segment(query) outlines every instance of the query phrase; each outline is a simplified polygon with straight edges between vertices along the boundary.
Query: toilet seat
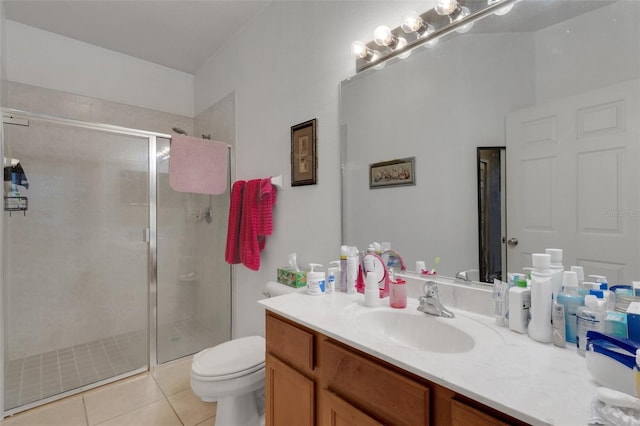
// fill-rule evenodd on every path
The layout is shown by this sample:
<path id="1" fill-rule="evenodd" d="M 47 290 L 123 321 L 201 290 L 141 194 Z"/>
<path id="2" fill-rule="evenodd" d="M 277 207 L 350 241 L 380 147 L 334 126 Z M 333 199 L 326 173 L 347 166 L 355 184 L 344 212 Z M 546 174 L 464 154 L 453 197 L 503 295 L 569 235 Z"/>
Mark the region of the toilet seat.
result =
<path id="1" fill-rule="evenodd" d="M 192 366 L 192 376 L 197 378 L 202 381 L 219 381 L 232 379 L 250 374 L 264 368 L 266 343 L 262 336 L 251 336 L 242 338 L 231 340 L 200 352 L 194 355 Z"/>

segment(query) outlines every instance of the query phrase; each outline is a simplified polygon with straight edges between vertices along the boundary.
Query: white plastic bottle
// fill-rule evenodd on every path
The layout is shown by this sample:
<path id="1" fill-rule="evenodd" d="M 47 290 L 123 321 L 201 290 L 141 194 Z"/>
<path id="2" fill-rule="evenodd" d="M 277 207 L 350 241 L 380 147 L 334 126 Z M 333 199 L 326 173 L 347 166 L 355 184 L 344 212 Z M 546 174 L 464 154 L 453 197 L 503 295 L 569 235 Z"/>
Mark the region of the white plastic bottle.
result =
<path id="1" fill-rule="evenodd" d="M 529 312 L 531 304 L 531 291 L 527 287 L 526 280 L 520 279 L 516 282 L 516 286 L 510 288 L 508 301 L 509 305 L 509 328 L 514 331 L 524 334 L 527 333 L 529 318 Z"/>
<path id="2" fill-rule="evenodd" d="M 310 263 L 310 272 L 307 273 L 307 293 L 311 295 L 323 295 L 325 292 L 325 275 L 324 271 L 315 271 L 314 268 L 323 266 L 319 264 Z"/>
<path id="3" fill-rule="evenodd" d="M 577 314 L 577 351 L 580 356 L 585 356 L 586 346 L 586 337 L 587 331 L 592 330 L 604 332 L 604 319 L 605 315 L 604 306 L 604 300 L 599 300 L 595 295 L 585 295 L 585 306 L 579 308 Z"/>
<path id="4" fill-rule="evenodd" d="M 370 272 L 366 274 L 365 285 L 365 289 L 364 293 L 365 297 L 364 305 L 367 307 L 376 307 L 380 305 L 379 297 L 379 293 L 377 275 L 375 272 Z"/>
<path id="5" fill-rule="evenodd" d="M 336 283 L 340 277 L 340 261 L 331 261 L 330 264 L 335 264 L 335 267 L 329 267 L 327 270 L 327 276 L 325 293 L 329 294 L 335 292 L 336 287 Z"/>
<path id="6" fill-rule="evenodd" d="M 563 251 L 564 250 L 560 249 L 549 248 L 544 250 L 546 254 L 550 255 L 550 267 L 552 276 L 551 280 L 552 286 L 552 291 L 553 301 L 557 300 L 557 296 L 562 289 L 563 281 L 563 275 L 564 267 L 562 263 L 563 255 Z"/>
<path id="7" fill-rule="evenodd" d="M 528 335 L 534 340 L 544 343 L 552 343 L 552 337 L 551 311 L 552 303 L 550 257 L 548 254 L 532 254 L 532 262 L 534 268 L 531 273 L 531 309 L 530 307 L 531 318 L 528 327 Z"/>
<path id="8" fill-rule="evenodd" d="M 349 247 L 348 254 L 346 261 L 346 291 L 348 294 L 352 294 L 356 292 L 356 282 L 358 277 L 359 263 L 359 256 L 357 247 Z"/>

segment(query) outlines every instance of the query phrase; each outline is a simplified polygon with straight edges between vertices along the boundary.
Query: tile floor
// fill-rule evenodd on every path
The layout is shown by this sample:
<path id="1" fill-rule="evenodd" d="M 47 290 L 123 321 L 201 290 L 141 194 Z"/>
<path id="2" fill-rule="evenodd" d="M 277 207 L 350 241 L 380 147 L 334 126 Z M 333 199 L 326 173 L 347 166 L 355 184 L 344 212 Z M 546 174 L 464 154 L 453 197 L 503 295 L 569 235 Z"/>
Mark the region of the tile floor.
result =
<path id="1" fill-rule="evenodd" d="M 64 392 L 136 370 L 146 368 L 148 360 L 147 335 L 145 331 L 136 331 L 27 357 L 8 361 L 5 371 L 5 411 Z M 194 353 L 228 339 L 226 335 L 216 340 L 213 332 L 196 321 L 188 319 L 166 324 L 160 324 L 158 332 L 158 362 L 162 363 Z"/>
<path id="2" fill-rule="evenodd" d="M 54 425 L 75 426 L 92 426 L 96 425 L 113 426 L 181 426 L 213 426 L 215 422 L 216 404 L 202 402 L 191 390 L 189 381 L 190 377 L 191 356 L 156 367 L 152 372 L 138 375 L 66 398 L 13 416 L 0 421 L 0 426 L 50 426 Z"/>

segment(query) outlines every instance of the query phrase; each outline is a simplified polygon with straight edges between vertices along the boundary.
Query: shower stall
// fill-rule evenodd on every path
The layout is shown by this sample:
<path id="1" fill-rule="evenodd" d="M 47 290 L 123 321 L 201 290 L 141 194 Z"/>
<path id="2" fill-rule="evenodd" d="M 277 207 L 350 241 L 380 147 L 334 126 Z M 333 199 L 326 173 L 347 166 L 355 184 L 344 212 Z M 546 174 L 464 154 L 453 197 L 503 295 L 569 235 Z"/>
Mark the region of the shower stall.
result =
<path id="1" fill-rule="evenodd" d="M 3 381 L 4 411 L 7 415 L 152 368 L 157 364 L 183 357 L 231 338 L 231 280 L 229 267 L 223 259 L 230 191 L 214 196 L 179 193 L 170 189 L 168 177 L 170 135 L 3 109 L 2 155 L 5 169 L 5 209 L 2 225 Z M 25 203 L 18 209 L 6 196 L 12 184 L 6 178 L 19 162 L 29 185 L 17 187 Z"/>

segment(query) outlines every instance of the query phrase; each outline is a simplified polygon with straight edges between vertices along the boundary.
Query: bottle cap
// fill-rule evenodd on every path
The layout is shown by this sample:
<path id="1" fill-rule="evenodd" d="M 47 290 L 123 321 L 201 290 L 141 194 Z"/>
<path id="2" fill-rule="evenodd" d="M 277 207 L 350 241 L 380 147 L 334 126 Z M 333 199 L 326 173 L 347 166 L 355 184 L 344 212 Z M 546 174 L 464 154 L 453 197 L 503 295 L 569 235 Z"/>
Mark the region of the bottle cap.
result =
<path id="1" fill-rule="evenodd" d="M 516 282 L 516 286 L 519 287 L 525 288 L 527 287 L 527 283 L 526 280 L 522 279 L 518 279 Z"/>
<path id="2" fill-rule="evenodd" d="M 568 287 L 577 288 L 578 286 L 578 276 L 576 272 L 572 271 L 564 271 L 563 274 L 563 286 Z"/>
<path id="3" fill-rule="evenodd" d="M 550 260 L 551 264 L 556 265 L 561 265 L 562 263 L 563 254 L 563 250 L 561 249 L 548 248 L 544 250 L 546 254 L 550 255 Z"/>
<path id="4" fill-rule="evenodd" d="M 346 259 L 349 254 L 349 247 L 345 245 L 342 245 L 340 251 L 340 255 L 341 259 Z"/>
<path id="5" fill-rule="evenodd" d="M 598 298 L 599 299 L 603 299 L 604 297 L 603 291 L 601 290 L 591 289 L 590 291 L 589 289 L 589 294 L 594 296 Z"/>
<path id="6" fill-rule="evenodd" d="M 584 281 L 584 270 L 582 266 L 571 266 L 571 271 L 576 272 L 576 273 L 578 277 L 578 281 L 580 282 Z"/>
<path id="7" fill-rule="evenodd" d="M 535 253 L 533 254 L 532 255 L 532 263 L 534 268 L 537 269 L 546 269 L 550 268 L 551 261 L 550 259 L 550 255 L 548 254 Z"/>

